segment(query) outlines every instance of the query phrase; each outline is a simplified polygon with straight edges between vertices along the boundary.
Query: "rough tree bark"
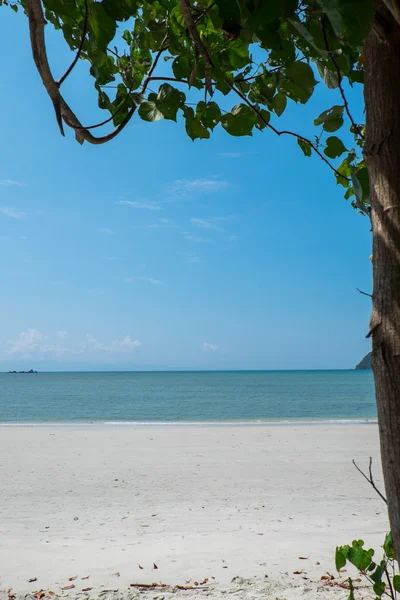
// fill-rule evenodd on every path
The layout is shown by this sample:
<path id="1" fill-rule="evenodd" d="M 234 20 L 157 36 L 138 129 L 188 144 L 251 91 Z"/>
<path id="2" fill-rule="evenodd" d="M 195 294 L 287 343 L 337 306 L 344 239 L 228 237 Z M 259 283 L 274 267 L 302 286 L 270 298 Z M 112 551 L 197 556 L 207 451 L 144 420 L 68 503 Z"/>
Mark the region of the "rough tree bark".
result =
<path id="1" fill-rule="evenodd" d="M 383 471 L 388 502 L 389 516 L 396 556 L 400 558 L 400 26 L 393 13 L 388 8 L 388 0 L 377 0 L 375 25 L 367 39 L 365 47 L 365 96 L 367 137 L 365 147 L 365 156 L 369 170 L 371 193 L 371 212 L 373 236 L 373 308 L 370 327 L 373 343 L 373 360 Z"/>

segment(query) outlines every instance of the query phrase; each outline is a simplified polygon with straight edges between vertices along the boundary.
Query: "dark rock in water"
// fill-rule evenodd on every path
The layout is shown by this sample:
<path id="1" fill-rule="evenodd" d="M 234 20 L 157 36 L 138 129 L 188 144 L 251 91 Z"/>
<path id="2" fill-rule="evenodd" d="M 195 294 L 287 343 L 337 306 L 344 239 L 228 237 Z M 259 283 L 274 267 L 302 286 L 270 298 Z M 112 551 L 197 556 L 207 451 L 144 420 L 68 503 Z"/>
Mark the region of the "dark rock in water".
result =
<path id="1" fill-rule="evenodd" d="M 355 369 L 360 370 L 368 370 L 372 369 L 372 351 L 365 356 L 355 368 Z"/>
<path id="2" fill-rule="evenodd" d="M 10 371 L 7 373 L 16 374 L 25 374 L 38 373 L 38 372 L 33 370 L 33 369 L 28 370 L 30 371 L 20 371 L 18 372 L 14 370 L 15 371 Z"/>

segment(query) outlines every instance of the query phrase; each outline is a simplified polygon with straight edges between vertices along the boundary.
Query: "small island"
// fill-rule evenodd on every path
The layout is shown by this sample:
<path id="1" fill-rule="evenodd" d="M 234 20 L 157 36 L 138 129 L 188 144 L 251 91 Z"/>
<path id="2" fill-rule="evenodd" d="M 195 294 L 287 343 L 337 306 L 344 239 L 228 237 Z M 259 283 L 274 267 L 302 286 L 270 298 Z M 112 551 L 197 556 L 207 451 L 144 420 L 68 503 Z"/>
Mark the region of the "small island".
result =
<path id="1" fill-rule="evenodd" d="M 372 368 L 372 351 L 365 356 L 355 368 L 357 370 L 371 370 Z"/>
<path id="2" fill-rule="evenodd" d="M 28 370 L 30 371 L 9 371 L 10 374 L 27 374 L 38 373 L 38 372 L 33 370 L 33 369 Z"/>

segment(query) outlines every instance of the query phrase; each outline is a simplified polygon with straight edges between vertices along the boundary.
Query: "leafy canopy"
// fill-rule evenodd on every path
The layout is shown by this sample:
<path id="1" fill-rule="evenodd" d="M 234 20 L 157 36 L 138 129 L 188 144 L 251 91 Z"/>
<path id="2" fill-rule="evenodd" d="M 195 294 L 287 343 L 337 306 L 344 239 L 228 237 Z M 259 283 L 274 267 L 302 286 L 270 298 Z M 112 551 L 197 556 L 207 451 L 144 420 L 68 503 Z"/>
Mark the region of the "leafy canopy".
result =
<path id="1" fill-rule="evenodd" d="M 23 0 L 22 5 L 29 19 L 36 63 L 54 105 L 62 132 L 62 121 L 74 128 L 78 141 L 104 142 L 118 134 L 135 113 L 143 120 L 153 122 L 163 118 L 184 123 L 186 131 L 192 140 L 209 138 L 215 127 L 221 127 L 232 136 L 251 136 L 254 130 L 268 130 L 273 135 L 289 135 L 295 138 L 306 157 L 316 153 L 333 170 L 337 183 L 345 188 L 345 197 L 362 213 L 369 213 L 368 173 L 361 154 L 364 137 L 364 125 L 354 122 L 344 93 L 343 82 L 363 84 L 363 43 L 373 21 L 374 0 L 152 0 Z M 62 98 L 62 82 L 69 74 L 78 58 L 88 61 L 98 96 L 98 105 L 110 115 L 101 123 L 89 127 L 81 124 Z M 309 139 L 279 126 L 289 102 L 307 104 L 320 81 L 330 89 L 339 89 L 342 102 L 326 108 L 314 121 L 315 133 Z M 70 49 L 76 53 L 76 59 L 55 87 L 53 76 L 43 76 L 47 59 L 41 47 L 39 14 L 42 10 L 48 23 L 61 31 Z M 96 127 L 111 122 L 116 129 L 112 134 L 95 138 Z M 339 136 L 349 126 L 354 142 L 349 150 Z M 224 109 L 227 95 L 235 97 L 236 103 L 229 112 Z M 0 0 L 15 10 L 19 7 L 11 0 Z"/>

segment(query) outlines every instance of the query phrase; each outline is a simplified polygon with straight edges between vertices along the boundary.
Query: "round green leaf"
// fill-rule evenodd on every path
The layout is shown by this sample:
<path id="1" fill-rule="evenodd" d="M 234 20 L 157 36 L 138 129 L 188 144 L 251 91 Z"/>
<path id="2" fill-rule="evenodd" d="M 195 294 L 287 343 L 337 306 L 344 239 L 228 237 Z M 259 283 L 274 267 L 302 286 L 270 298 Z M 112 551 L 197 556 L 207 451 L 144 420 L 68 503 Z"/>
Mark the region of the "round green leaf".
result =
<path id="1" fill-rule="evenodd" d="M 163 118 L 163 114 L 159 111 L 155 102 L 153 101 L 144 101 L 140 106 L 138 110 L 139 116 L 144 120 L 150 122 L 154 122 L 159 120 Z"/>
<path id="2" fill-rule="evenodd" d="M 342 141 L 338 137 L 334 136 L 327 137 L 326 146 L 324 150 L 324 154 L 330 158 L 334 159 L 344 153 L 346 149 Z"/>

